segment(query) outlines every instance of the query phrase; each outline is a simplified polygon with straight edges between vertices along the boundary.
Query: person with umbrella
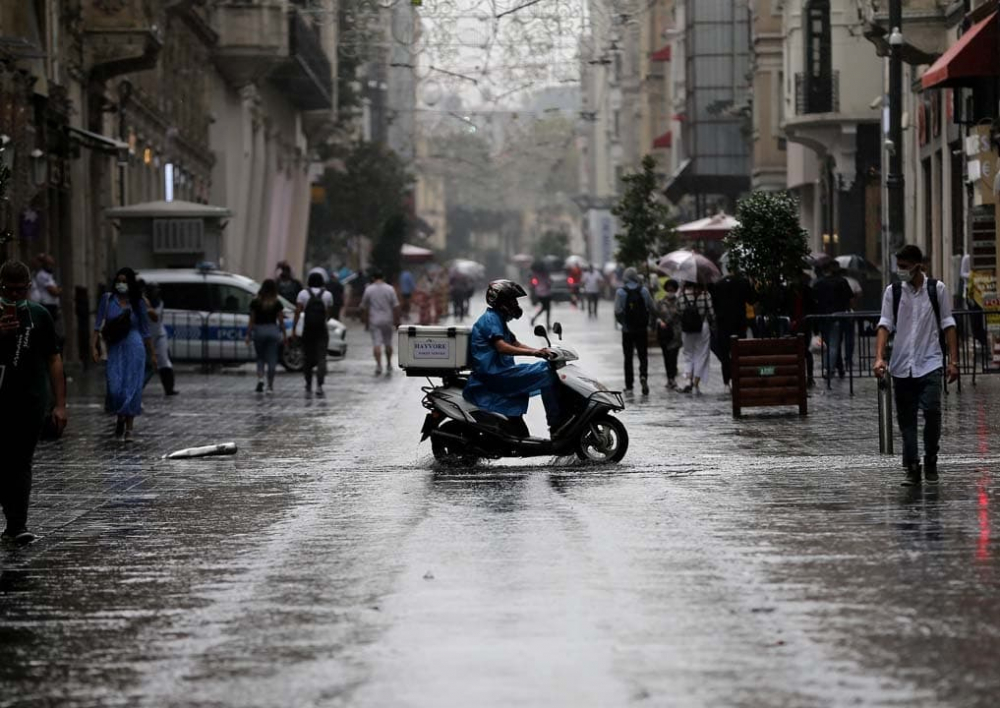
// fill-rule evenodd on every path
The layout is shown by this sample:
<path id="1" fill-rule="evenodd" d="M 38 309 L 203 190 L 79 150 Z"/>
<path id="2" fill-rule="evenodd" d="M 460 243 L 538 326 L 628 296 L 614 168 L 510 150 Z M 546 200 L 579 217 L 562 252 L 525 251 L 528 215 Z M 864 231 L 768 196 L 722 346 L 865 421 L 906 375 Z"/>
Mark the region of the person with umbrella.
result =
<path id="1" fill-rule="evenodd" d="M 702 283 L 695 281 L 686 281 L 679 296 L 681 317 L 682 345 L 686 362 L 686 376 L 688 383 L 680 392 L 700 394 L 700 383 L 708 378 L 712 337 L 715 326 L 715 315 L 711 298 Z"/>
<path id="2" fill-rule="evenodd" d="M 715 323 L 715 314 L 711 299 L 704 287 L 719 280 L 721 273 L 712 261 L 701 254 L 682 249 L 666 255 L 658 263 L 659 270 L 674 279 L 684 283 L 679 298 L 683 348 L 687 365 L 688 384 L 681 390 L 685 393 L 700 393 L 700 383 L 707 378 L 711 349 L 712 333 Z"/>

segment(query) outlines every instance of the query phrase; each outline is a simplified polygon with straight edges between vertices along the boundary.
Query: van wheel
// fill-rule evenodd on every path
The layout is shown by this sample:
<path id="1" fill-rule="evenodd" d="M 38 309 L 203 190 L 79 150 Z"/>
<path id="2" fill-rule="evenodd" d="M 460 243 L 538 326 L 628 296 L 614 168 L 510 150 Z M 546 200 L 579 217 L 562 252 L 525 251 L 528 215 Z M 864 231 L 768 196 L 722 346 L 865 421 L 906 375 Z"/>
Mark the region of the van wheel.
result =
<path id="1" fill-rule="evenodd" d="M 628 435 L 624 425 L 617 418 L 606 416 L 592 421 L 580 434 L 577 444 L 577 455 L 581 460 L 595 462 L 616 463 L 622 460 L 627 452 L 629 441 Z"/>
<path id="2" fill-rule="evenodd" d="M 302 345 L 300 340 L 297 339 L 289 341 L 286 345 L 282 346 L 279 356 L 282 365 L 288 372 L 297 372 L 302 371 L 304 364 L 304 358 Z"/>
<path id="3" fill-rule="evenodd" d="M 431 433 L 432 453 L 439 464 L 449 467 L 474 467 L 479 459 L 477 455 L 469 450 L 468 446 L 464 439 L 464 426 L 456 421 L 447 421 L 437 430 L 450 436 L 461 436 L 463 440 L 457 440 L 451 437 L 444 437 Z"/>

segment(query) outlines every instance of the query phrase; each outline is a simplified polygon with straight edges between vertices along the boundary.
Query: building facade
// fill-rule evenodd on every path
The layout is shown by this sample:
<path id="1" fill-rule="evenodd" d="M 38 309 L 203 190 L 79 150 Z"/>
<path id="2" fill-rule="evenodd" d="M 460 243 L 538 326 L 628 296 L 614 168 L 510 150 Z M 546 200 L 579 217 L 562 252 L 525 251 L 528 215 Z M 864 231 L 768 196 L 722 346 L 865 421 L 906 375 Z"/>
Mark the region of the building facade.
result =
<path id="1" fill-rule="evenodd" d="M 62 313 L 73 313 L 78 299 L 85 314 L 116 268 L 117 230 L 104 214 L 110 208 L 151 201 L 180 200 L 227 206 L 234 214 L 225 232 L 224 267 L 258 278 L 270 274 L 276 261 L 284 258 L 300 269 L 304 259 L 312 149 L 330 134 L 336 101 L 333 79 L 336 33 L 332 24 L 333 0 L 255 0 L 249 3 L 224 0 L 41 0 L 0 5 L 0 137 L 14 174 L 10 199 L 0 215 L 13 234 L 0 256 L 25 258 L 42 251 L 53 253 L 63 291 Z M 81 353 L 76 336 L 90 328 L 86 317 L 64 316 L 70 359 Z"/>

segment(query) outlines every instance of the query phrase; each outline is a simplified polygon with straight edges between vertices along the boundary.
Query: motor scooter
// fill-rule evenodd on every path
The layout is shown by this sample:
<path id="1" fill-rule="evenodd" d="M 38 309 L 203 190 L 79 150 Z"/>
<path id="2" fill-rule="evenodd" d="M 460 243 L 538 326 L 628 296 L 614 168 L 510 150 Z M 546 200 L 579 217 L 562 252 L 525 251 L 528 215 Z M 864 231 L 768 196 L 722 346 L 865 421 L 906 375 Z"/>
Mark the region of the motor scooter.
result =
<path id="1" fill-rule="evenodd" d="M 473 466 L 480 458 L 495 459 L 507 457 L 562 456 L 576 454 L 581 460 L 617 463 L 626 455 L 629 439 L 625 426 L 610 413 L 625 410 L 621 391 L 612 391 L 572 363 L 580 358 L 573 348 L 552 345 L 544 326 L 538 324 L 533 331 L 536 336 L 544 338 L 551 352 L 548 362 L 557 375 L 560 410 L 568 415 L 550 439 L 531 436 L 521 416 L 514 418 L 481 409 L 464 398 L 463 393 L 469 374 L 461 371 L 441 375 L 443 385 L 423 387 L 423 405 L 428 411 L 422 430 L 421 442 L 430 438 L 434 456 L 439 463 L 450 466 Z M 552 324 L 552 332 L 562 338 L 562 326 L 557 322 Z"/>

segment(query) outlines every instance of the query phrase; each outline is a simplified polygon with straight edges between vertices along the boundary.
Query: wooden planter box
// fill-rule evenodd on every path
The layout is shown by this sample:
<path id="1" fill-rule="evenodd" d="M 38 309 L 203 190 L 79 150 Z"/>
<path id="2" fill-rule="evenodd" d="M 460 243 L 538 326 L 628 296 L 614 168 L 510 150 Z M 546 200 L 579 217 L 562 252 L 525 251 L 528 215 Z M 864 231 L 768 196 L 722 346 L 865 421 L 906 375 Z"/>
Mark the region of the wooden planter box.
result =
<path id="1" fill-rule="evenodd" d="M 798 406 L 800 415 L 807 415 L 806 338 L 801 334 L 795 337 L 774 338 L 749 340 L 733 337 L 731 351 L 733 416 L 740 417 L 744 407 Z"/>

